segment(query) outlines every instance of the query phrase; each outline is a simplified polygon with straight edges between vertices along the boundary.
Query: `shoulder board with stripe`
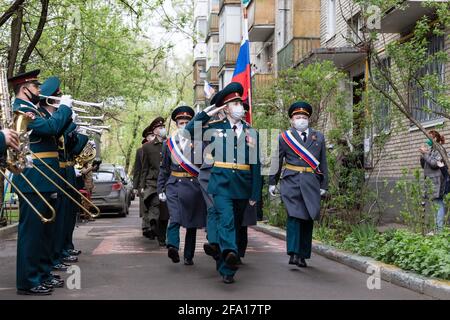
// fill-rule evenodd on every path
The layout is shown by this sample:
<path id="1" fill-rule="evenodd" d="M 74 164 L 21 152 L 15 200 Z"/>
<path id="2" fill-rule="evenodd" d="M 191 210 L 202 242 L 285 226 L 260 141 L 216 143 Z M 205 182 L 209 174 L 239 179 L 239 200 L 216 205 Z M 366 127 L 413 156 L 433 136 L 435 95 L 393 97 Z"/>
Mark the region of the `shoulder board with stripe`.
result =
<path id="1" fill-rule="evenodd" d="M 18 110 L 26 112 L 30 111 L 35 113 L 36 115 L 41 116 L 43 115 L 39 112 L 39 111 L 32 107 L 25 105 L 20 105 L 20 108 L 19 106 Z M 27 109 L 27 110 L 23 110 L 23 109 Z"/>
<path id="2" fill-rule="evenodd" d="M 217 120 L 213 120 L 208 122 L 208 124 L 212 124 L 222 122 L 223 120 L 224 119 L 220 120 L 221 119 Z"/>

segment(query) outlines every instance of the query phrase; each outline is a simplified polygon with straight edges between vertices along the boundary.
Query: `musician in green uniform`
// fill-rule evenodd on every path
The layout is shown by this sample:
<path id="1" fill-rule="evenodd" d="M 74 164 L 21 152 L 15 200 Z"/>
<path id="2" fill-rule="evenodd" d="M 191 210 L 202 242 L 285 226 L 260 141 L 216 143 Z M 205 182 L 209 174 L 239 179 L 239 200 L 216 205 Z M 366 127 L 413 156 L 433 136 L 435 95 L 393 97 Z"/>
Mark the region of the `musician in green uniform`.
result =
<path id="1" fill-rule="evenodd" d="M 68 96 L 63 96 L 59 108 L 48 119 L 43 116 L 38 107 L 40 90 L 38 79 L 39 70 L 29 72 L 7 79 L 13 87 L 16 98 L 13 104 L 13 110 L 22 111 L 30 115 L 33 119 L 28 126 L 28 130 L 32 130 L 30 137 L 30 147 L 33 154 L 34 167 L 25 169 L 23 173 L 44 198 L 54 207 L 57 197 L 57 188 L 37 171 L 36 167 L 46 174 L 52 181 L 57 181 L 57 177 L 43 164 L 37 159 L 40 158 L 54 170 L 58 170 L 59 165 L 56 138 L 72 120 L 72 99 Z M 18 231 L 17 260 L 17 293 L 28 295 L 46 295 L 51 294 L 53 286 L 60 286 L 62 281 L 52 277 L 48 265 L 40 261 L 47 258 L 47 248 L 43 241 L 46 232 L 51 228 L 49 224 L 44 225 L 28 203 L 19 197 L 19 209 L 20 215 Z M 13 181 L 16 186 L 27 198 L 44 216 L 49 217 L 49 209 L 28 183 L 19 175 L 14 175 Z"/>

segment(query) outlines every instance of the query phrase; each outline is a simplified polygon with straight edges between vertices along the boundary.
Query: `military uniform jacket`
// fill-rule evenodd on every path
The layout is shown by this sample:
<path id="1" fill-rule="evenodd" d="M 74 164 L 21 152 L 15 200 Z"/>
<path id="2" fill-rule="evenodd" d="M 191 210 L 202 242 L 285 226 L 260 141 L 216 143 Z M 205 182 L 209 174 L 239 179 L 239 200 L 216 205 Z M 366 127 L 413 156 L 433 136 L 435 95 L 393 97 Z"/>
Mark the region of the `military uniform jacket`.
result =
<path id="1" fill-rule="evenodd" d="M 71 121 L 72 110 L 68 107 L 61 104 L 57 111 L 47 118 L 44 112 L 29 102 L 20 99 L 16 99 L 13 105 L 13 111 L 17 110 L 25 112 L 33 112 L 36 116 L 35 120 L 31 121 L 28 126 L 28 130 L 32 130 L 30 137 L 30 150 L 35 153 L 46 152 L 58 152 L 57 139 L 63 132 Z M 22 172 L 40 192 L 49 192 L 53 193 L 58 191 L 57 187 L 54 185 L 33 168 L 27 168 Z M 25 181 L 20 175 L 14 175 L 13 181 L 20 190 L 25 193 L 34 193 L 33 189 Z M 54 181 L 59 183 L 60 179 L 43 164 L 37 159 L 33 159 L 33 163 L 48 176 Z M 59 172 L 59 165 L 58 156 L 53 157 L 46 157 L 41 159 L 56 171 Z"/>
<path id="2" fill-rule="evenodd" d="M 320 217 L 320 200 L 321 202 L 320 189 L 328 189 L 328 173 L 326 155 L 326 148 L 325 139 L 322 133 L 311 128 L 309 130 L 307 141 L 304 143 L 297 131 L 291 128 L 290 130 L 294 136 L 320 163 L 319 168 L 323 175 L 307 172 L 303 173 L 285 168 L 281 168 L 284 162 L 292 165 L 304 167 L 310 166 L 294 152 L 286 143 L 280 134 L 278 146 L 278 165 L 276 166 L 276 161 L 272 161 L 271 173 L 273 173 L 269 178 L 269 185 L 276 185 L 281 176 L 280 194 L 289 216 L 307 220 L 312 219 L 317 221 Z"/>
<path id="3" fill-rule="evenodd" d="M 144 189 L 144 193 L 143 198 L 146 199 L 151 195 L 157 193 L 157 182 L 161 163 L 162 155 L 162 143 L 156 139 L 152 141 L 145 143 L 142 147 L 142 175 L 140 179 L 140 187 Z"/>
<path id="4" fill-rule="evenodd" d="M 166 192 L 167 202 L 171 223 L 177 223 L 186 228 L 201 228 L 206 226 L 206 205 L 204 201 L 200 185 L 196 177 L 174 177 L 170 172 L 186 172 L 172 156 L 167 144 L 166 140 L 163 145 L 162 160 L 157 185 L 158 193 Z M 196 160 L 201 161 L 201 156 L 203 151 L 203 147 L 201 142 L 192 143 L 188 140 L 183 151 L 184 156 L 194 164 L 199 165 Z M 175 140 L 181 151 L 181 146 L 178 137 Z M 196 159 L 199 155 L 200 159 Z"/>
<path id="5" fill-rule="evenodd" d="M 7 149 L 6 140 L 4 135 L 3 132 L 0 132 L 0 154 L 4 154 L 5 153 Z"/>
<path id="6" fill-rule="evenodd" d="M 135 161 L 133 169 L 133 189 L 139 189 L 140 187 L 140 181 L 142 174 L 142 162 L 143 154 L 142 147 L 141 147 L 136 150 L 136 152 Z"/>
<path id="7" fill-rule="evenodd" d="M 215 161 L 250 165 L 250 170 L 243 170 L 223 168 L 215 166 L 211 169 L 211 176 L 208 185 L 208 194 L 225 196 L 231 199 L 248 199 L 256 201 L 260 200 L 260 190 L 262 183 L 258 142 L 258 133 L 246 123 L 243 121 L 243 130 L 239 138 L 235 135 L 228 119 L 215 121 L 208 123 L 210 117 L 204 112 L 200 112 L 186 125 L 186 129 L 194 139 L 198 139 L 195 135 L 196 131 L 202 129 L 202 139 L 206 141 L 212 140 L 208 147 Z"/>

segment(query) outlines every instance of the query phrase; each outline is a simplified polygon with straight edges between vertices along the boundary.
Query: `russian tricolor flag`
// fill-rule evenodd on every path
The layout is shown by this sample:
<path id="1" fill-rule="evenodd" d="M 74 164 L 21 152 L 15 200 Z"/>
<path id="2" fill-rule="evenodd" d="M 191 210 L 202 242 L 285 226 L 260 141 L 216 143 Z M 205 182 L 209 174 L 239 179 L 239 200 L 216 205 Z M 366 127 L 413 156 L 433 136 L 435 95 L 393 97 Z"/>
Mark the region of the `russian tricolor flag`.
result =
<path id="1" fill-rule="evenodd" d="M 245 103 L 249 105 L 249 109 L 246 115 L 246 121 L 252 124 L 252 115 L 251 92 L 251 76 L 250 53 L 250 45 L 248 35 L 248 28 L 247 13 L 245 8 L 244 10 L 244 18 L 243 35 L 243 39 L 241 44 L 240 49 L 232 79 L 232 82 L 236 82 L 241 83 L 244 89 L 243 95 L 243 99 Z"/>

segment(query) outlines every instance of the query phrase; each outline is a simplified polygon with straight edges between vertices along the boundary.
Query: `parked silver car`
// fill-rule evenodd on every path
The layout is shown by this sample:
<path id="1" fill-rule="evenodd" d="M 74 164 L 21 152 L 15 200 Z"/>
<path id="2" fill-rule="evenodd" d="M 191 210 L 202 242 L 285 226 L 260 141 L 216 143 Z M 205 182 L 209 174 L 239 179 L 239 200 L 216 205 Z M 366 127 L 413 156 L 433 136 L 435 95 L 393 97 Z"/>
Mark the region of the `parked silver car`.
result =
<path id="1" fill-rule="evenodd" d="M 122 181 L 125 186 L 127 190 L 127 199 L 129 207 L 131 205 L 131 201 L 135 199 L 134 198 L 133 185 L 131 180 L 126 172 L 124 167 L 122 166 L 116 166 L 122 179 Z"/>
<path id="2" fill-rule="evenodd" d="M 112 164 L 101 164 L 98 170 L 93 173 L 94 184 L 95 186 L 92 196 L 92 202 L 104 213 L 118 212 L 120 217 L 125 217 L 128 213 L 129 208 L 128 191 L 122 179 L 118 168 Z"/>

